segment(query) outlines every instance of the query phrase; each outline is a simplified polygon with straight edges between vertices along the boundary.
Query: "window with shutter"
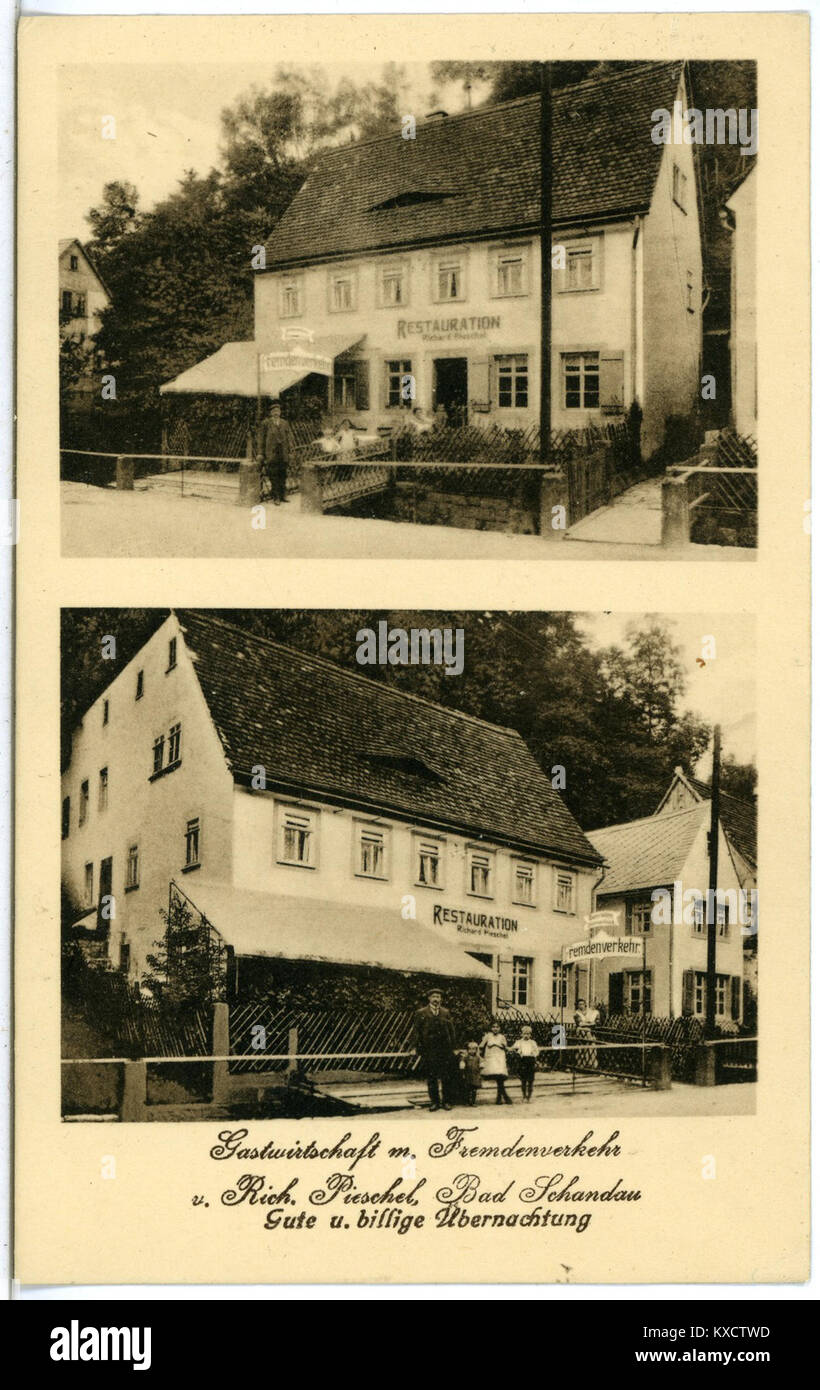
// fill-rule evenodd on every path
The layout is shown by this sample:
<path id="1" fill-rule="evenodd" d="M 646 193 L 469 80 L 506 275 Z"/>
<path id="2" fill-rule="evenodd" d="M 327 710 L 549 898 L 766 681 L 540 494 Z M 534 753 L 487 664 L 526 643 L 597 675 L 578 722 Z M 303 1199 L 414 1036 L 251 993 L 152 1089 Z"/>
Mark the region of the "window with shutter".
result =
<path id="1" fill-rule="evenodd" d="M 621 1015 L 624 1011 L 624 971 L 618 971 L 609 975 L 609 992 L 608 1011 L 610 1015 Z"/>
<path id="2" fill-rule="evenodd" d="M 695 1014 L 695 971 L 689 970 L 683 973 L 682 982 L 682 1009 L 685 1014 Z"/>
<path id="3" fill-rule="evenodd" d="M 491 404 L 490 363 L 489 357 L 481 357 L 469 360 L 468 369 L 469 386 L 468 391 L 472 408 L 479 411 L 489 411 Z"/>
<path id="4" fill-rule="evenodd" d="M 514 985 L 513 978 L 514 962 L 513 957 L 499 957 L 498 966 L 498 1006 L 512 1005 Z"/>
<path id="5" fill-rule="evenodd" d="M 362 360 L 354 362 L 355 377 L 356 409 L 360 411 L 368 411 L 370 407 L 369 372 L 369 361 Z"/>
<path id="6" fill-rule="evenodd" d="M 602 352 L 599 359 L 599 393 L 600 407 L 603 413 L 621 413 L 624 407 L 624 357 L 623 352 L 614 353 Z"/>

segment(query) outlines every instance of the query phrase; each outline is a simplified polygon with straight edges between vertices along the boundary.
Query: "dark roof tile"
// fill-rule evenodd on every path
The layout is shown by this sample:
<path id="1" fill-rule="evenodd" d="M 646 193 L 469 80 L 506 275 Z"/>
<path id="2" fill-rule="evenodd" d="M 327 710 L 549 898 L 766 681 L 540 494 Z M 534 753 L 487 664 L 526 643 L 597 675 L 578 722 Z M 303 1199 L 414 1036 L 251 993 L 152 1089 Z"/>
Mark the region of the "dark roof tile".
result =
<path id="1" fill-rule="evenodd" d="M 364 804 L 404 818 L 597 864 L 599 856 L 517 733 L 438 705 L 199 612 L 176 610 L 198 678 L 234 777 L 245 781 L 254 765 L 264 765 L 268 783 L 294 785 L 320 798 L 323 794 L 347 804 Z"/>
<path id="2" fill-rule="evenodd" d="M 416 139 L 403 139 L 400 133 L 326 151 L 271 234 L 266 247 L 267 268 L 308 260 L 470 236 L 497 235 L 537 228 L 540 216 L 540 98 L 536 94 L 417 126 Z M 558 224 L 647 210 L 651 201 L 663 147 L 651 141 L 652 111 L 661 107 L 671 111 L 682 72 L 682 61 L 643 64 L 616 74 L 594 78 L 555 92 L 553 110 L 553 222 Z M 417 194 L 417 202 L 391 207 L 394 199 Z"/>

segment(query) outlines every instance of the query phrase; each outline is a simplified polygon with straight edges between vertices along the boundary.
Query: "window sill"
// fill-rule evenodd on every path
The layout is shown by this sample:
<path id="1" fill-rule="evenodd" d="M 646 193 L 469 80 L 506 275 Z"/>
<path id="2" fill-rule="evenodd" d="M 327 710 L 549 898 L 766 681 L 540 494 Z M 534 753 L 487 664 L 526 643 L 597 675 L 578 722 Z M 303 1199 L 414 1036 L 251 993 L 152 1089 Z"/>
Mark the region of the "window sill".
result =
<path id="1" fill-rule="evenodd" d="M 354 877 L 365 880 L 385 883 L 389 881 L 389 876 L 385 874 L 370 874 L 359 871 L 354 871 Z"/>
<path id="2" fill-rule="evenodd" d="M 168 764 L 159 770 L 151 774 L 148 779 L 149 783 L 153 782 L 177 769 L 181 764 L 181 758 L 173 762 Z"/>
<path id="3" fill-rule="evenodd" d="M 314 870 L 316 866 L 312 864 L 306 863 L 299 861 L 290 861 L 278 858 L 275 863 L 284 867 L 295 867 L 310 870 Z"/>
<path id="4" fill-rule="evenodd" d="M 466 890 L 466 896 L 484 901 L 491 902 L 495 900 L 493 894 L 485 894 L 474 892 L 470 890 Z"/>
<path id="5" fill-rule="evenodd" d="M 565 287 L 553 290 L 555 294 L 580 294 L 600 292 L 602 286 L 598 285 L 579 287 Z"/>
<path id="6" fill-rule="evenodd" d="M 518 907 L 524 907 L 535 911 L 538 907 L 538 904 L 534 902 L 525 902 L 511 898 L 511 905 Z"/>
<path id="7" fill-rule="evenodd" d="M 181 872 L 186 874 L 192 872 L 201 868 L 201 862 L 199 862 L 194 864 L 186 865 L 181 868 Z"/>
<path id="8" fill-rule="evenodd" d="M 444 892 L 444 884 L 433 884 L 415 881 L 413 886 L 416 888 L 426 889 L 434 891 Z"/>
<path id="9" fill-rule="evenodd" d="M 126 894 L 131 893 L 138 890 L 140 885 L 137 883 L 135 884 L 126 885 L 124 891 Z"/>

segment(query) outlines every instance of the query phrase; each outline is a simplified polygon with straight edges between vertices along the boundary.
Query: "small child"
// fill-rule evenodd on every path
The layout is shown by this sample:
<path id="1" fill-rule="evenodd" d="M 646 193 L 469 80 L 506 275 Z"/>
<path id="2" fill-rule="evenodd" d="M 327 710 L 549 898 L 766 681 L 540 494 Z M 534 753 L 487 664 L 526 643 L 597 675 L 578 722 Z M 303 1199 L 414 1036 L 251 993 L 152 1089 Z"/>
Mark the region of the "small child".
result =
<path id="1" fill-rule="evenodd" d="M 532 1028 L 528 1025 L 523 1025 L 521 1037 L 513 1045 L 512 1049 L 518 1056 L 519 1073 L 523 1099 L 529 1103 L 532 1095 L 536 1062 L 540 1049 L 532 1036 Z"/>
<path id="2" fill-rule="evenodd" d="M 477 1099 L 477 1092 L 481 1084 L 481 1060 L 479 1050 L 479 1044 L 475 1041 L 468 1041 L 466 1052 L 461 1054 L 461 1061 L 460 1066 L 467 1106 L 475 1107 Z"/>

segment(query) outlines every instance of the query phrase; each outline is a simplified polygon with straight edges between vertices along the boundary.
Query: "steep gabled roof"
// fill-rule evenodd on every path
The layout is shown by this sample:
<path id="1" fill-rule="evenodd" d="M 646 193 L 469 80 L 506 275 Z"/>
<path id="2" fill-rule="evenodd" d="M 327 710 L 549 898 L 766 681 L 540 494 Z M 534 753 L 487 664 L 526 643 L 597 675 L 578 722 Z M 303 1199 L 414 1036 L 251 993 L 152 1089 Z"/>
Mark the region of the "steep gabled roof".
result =
<path id="1" fill-rule="evenodd" d="M 285 787 L 427 824 L 435 824 L 520 847 L 595 864 L 600 858 L 517 733 L 438 705 L 199 612 L 176 610 L 195 671 L 235 780 L 248 781 L 252 767 L 263 765 L 268 786 Z"/>
<path id="2" fill-rule="evenodd" d="M 600 895 L 641 890 L 671 885 L 680 878 L 687 858 L 699 831 L 708 827 L 709 813 L 707 805 L 698 804 L 686 810 L 648 817 L 618 825 L 588 832 L 588 837 L 608 864 L 605 877 L 598 890 Z"/>
<path id="3" fill-rule="evenodd" d="M 325 152 L 270 236 L 266 248 L 267 269 L 317 258 L 481 235 L 503 235 L 538 228 L 540 216 L 540 96 L 534 95 L 419 125 L 414 139 L 403 139 L 399 133 Z M 647 63 L 612 75 L 593 78 L 555 92 L 553 104 L 553 221 L 557 225 L 649 210 L 664 147 L 651 141 L 652 112 L 661 107 L 671 112 L 683 69 L 682 61 Z"/>
<path id="4" fill-rule="evenodd" d="M 720 796 L 720 817 L 728 840 L 751 866 L 757 866 L 757 808 L 754 802 L 736 796 L 721 789 Z M 711 784 L 685 774 L 682 768 L 676 767 L 672 782 L 660 802 L 655 814 L 665 814 L 662 809 L 676 781 L 681 781 L 698 801 L 711 802 Z"/>
<path id="5" fill-rule="evenodd" d="M 94 260 L 88 250 L 78 238 L 61 238 L 59 242 L 58 260 L 71 246 L 76 246 L 84 258 L 87 264 L 99 282 L 100 286 L 111 299 L 110 293 L 96 265 Z"/>

